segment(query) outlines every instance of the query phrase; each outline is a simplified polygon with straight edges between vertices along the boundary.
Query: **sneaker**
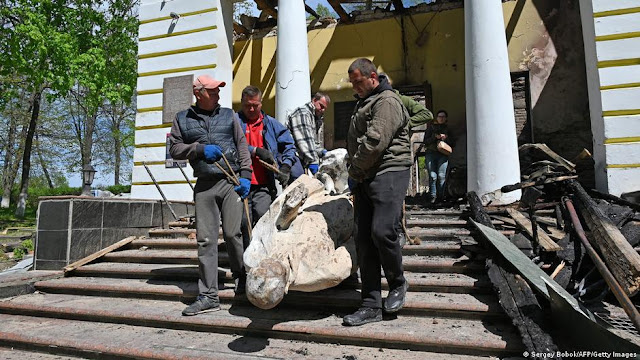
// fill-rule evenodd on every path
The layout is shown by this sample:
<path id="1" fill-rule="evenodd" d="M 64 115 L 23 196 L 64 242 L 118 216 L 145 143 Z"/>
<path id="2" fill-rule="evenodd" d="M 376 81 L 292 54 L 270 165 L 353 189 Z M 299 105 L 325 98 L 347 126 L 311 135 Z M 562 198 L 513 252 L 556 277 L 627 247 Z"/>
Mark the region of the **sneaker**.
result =
<path id="1" fill-rule="evenodd" d="M 236 297 L 237 295 L 241 295 L 246 293 L 246 277 L 235 278 L 235 287 L 234 289 Z"/>
<path id="2" fill-rule="evenodd" d="M 187 316 L 191 316 L 199 314 L 208 312 L 212 312 L 220 310 L 220 304 L 218 298 L 214 299 L 200 295 L 195 302 L 187 307 L 182 311 L 182 315 Z"/>
<path id="3" fill-rule="evenodd" d="M 352 314 L 346 315 L 343 319 L 343 325 L 348 326 L 358 326 L 369 323 L 382 321 L 382 313 L 381 309 L 376 309 L 368 307 L 362 307 Z"/>
<path id="4" fill-rule="evenodd" d="M 390 313 L 394 313 L 400 310 L 404 306 L 406 298 L 406 293 L 408 289 L 408 283 L 406 279 L 403 285 L 394 289 L 390 291 L 384 303 L 384 308 L 385 312 Z"/>

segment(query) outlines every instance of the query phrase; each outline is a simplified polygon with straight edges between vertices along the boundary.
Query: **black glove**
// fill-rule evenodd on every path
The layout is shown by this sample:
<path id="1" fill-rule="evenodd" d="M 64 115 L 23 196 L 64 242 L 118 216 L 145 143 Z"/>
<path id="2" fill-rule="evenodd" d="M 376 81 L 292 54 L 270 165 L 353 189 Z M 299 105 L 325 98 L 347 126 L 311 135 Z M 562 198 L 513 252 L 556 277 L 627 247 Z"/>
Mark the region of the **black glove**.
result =
<path id="1" fill-rule="evenodd" d="M 255 153 L 258 158 L 270 164 L 274 164 L 275 162 L 272 153 L 268 150 L 264 148 L 258 147 L 255 148 Z"/>
<path id="2" fill-rule="evenodd" d="M 288 164 L 283 164 L 279 169 L 280 173 L 276 174 L 277 179 L 283 187 L 283 188 L 286 187 L 290 178 L 291 168 Z"/>

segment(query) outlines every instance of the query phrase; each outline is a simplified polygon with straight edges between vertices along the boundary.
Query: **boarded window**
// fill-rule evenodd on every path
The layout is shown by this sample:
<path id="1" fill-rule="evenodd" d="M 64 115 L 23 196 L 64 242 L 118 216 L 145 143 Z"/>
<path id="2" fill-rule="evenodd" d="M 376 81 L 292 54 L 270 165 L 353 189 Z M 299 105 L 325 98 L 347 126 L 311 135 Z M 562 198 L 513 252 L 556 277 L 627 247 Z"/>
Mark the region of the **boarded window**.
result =
<path id="1" fill-rule="evenodd" d="M 337 102 L 334 105 L 334 141 L 344 141 L 347 139 L 347 135 L 350 121 L 352 113 L 356 105 L 357 101 L 353 101 Z"/>
<path id="2" fill-rule="evenodd" d="M 516 126 L 516 132 L 519 145 L 533 142 L 533 127 L 531 115 L 529 72 L 517 72 L 511 73 L 512 89 L 514 111 Z"/>

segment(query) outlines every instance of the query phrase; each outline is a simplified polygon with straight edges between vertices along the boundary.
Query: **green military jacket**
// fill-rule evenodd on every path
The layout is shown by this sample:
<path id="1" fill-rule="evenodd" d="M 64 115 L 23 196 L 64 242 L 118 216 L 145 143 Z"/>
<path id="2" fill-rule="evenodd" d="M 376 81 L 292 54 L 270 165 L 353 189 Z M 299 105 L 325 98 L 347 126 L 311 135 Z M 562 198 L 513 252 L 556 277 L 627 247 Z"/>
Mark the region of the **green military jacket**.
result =
<path id="1" fill-rule="evenodd" d="M 349 176 L 359 182 L 390 171 L 399 171 L 409 169 L 412 163 L 409 134 L 409 115 L 407 110 L 403 105 L 399 97 L 390 86 L 381 85 L 370 95 L 366 98 L 359 100 L 352 115 L 347 138 L 347 148 L 350 160 Z"/>

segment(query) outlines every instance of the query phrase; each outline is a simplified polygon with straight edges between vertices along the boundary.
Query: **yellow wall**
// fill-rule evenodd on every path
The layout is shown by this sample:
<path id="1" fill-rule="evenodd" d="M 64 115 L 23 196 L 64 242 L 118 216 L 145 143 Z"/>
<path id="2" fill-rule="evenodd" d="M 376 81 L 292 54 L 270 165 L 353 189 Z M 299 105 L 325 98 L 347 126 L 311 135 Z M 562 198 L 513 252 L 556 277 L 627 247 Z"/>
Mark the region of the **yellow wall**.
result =
<path id="1" fill-rule="evenodd" d="M 348 81 L 347 68 L 355 58 L 368 57 L 393 80 L 394 85 L 411 85 L 429 82 L 432 88 L 434 110 L 442 108 L 448 110 L 452 129 L 459 134 L 464 131 L 465 114 L 464 67 L 464 12 L 462 8 L 435 13 L 418 14 L 350 25 L 342 25 L 332 28 L 308 31 L 308 37 L 312 92 L 319 91 L 327 92 L 334 102 L 353 100 L 351 87 Z M 242 88 L 249 84 L 260 87 L 264 93 L 264 111 L 273 114 L 275 109 L 275 58 L 276 36 L 256 40 L 238 41 L 234 45 L 234 79 L 233 96 L 234 108 L 238 108 Z M 505 22 L 508 36 L 511 71 L 520 71 L 527 68 L 531 50 L 535 46 L 544 46 L 546 30 L 538 10 L 551 0 L 536 0 L 535 6 L 531 0 L 520 0 L 503 3 Z M 329 107 L 325 119 L 325 142 L 329 149 L 333 143 L 333 107 Z M 426 42 L 421 46 L 416 43 L 424 28 Z M 407 51 L 403 51 L 403 37 Z"/>

